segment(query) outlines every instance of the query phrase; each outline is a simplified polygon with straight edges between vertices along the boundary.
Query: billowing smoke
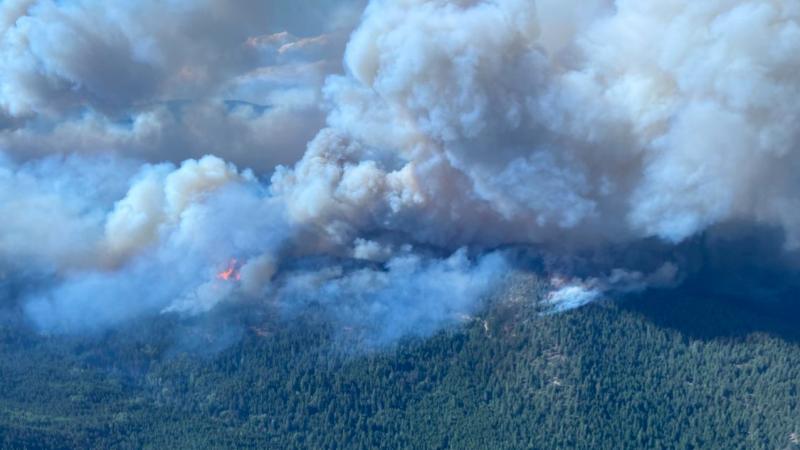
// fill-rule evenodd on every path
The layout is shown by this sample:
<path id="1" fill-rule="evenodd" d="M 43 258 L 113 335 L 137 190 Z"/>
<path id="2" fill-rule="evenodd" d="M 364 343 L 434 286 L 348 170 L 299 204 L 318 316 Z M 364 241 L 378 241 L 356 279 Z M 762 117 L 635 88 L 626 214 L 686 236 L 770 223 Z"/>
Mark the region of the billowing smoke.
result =
<path id="1" fill-rule="evenodd" d="M 54 152 L 97 153 L 111 150 L 154 162 L 176 161 L 211 153 L 260 170 L 271 170 L 275 164 L 295 162 L 325 119 L 320 104 L 320 90 L 326 74 L 341 71 L 340 60 L 348 34 L 356 22 L 363 0 L 348 0 L 302 5 L 289 1 L 237 0 L 223 3 L 214 0 L 124 1 L 107 2 L 96 0 L 5 0 L 0 6 L 0 148 L 26 159 Z"/>
<path id="2" fill-rule="evenodd" d="M 345 61 L 350 76 L 329 78 L 325 91 L 333 106 L 328 127 L 318 135 L 294 170 L 279 170 L 273 179 L 276 189 L 293 200 L 312 196 L 318 206 L 310 210 L 305 202 L 290 202 L 290 214 L 298 218 L 353 223 L 356 230 L 375 226 L 409 233 L 420 240 L 443 245 L 458 243 L 544 242 L 560 236 L 582 240 L 633 239 L 654 236 L 677 242 L 720 222 L 739 218 L 784 226 L 791 245 L 796 245 L 795 182 L 798 106 L 797 9 L 790 2 L 730 1 L 692 5 L 677 1 L 597 3 L 590 18 L 585 17 L 586 2 L 526 2 L 510 0 L 493 2 L 399 1 L 371 3 L 348 45 Z"/>
<path id="3" fill-rule="evenodd" d="M 475 312 L 509 272 L 534 263 L 519 261 L 517 249 L 535 249 L 549 291 L 542 300 L 557 312 L 606 297 L 674 286 L 689 272 L 700 273 L 692 248 L 699 236 L 733 224 L 752 230 L 777 229 L 787 255 L 800 245 L 800 151 L 800 6 L 788 0 L 647 1 L 372 0 L 358 21 L 359 2 L 326 3 L 326 15 L 280 17 L 281 4 L 180 2 L 109 5 L 89 0 L 68 2 L 13 1 L 0 4 L 0 143 L 9 155 L 0 167 L 0 284 L 32 276 L 37 282 L 14 284 L 13 292 L 34 324 L 49 333 L 101 329 L 149 314 L 206 314 L 222 303 L 266 305 L 281 316 L 321 307 L 337 325 L 381 345 L 409 335 L 428 335 Z"/>

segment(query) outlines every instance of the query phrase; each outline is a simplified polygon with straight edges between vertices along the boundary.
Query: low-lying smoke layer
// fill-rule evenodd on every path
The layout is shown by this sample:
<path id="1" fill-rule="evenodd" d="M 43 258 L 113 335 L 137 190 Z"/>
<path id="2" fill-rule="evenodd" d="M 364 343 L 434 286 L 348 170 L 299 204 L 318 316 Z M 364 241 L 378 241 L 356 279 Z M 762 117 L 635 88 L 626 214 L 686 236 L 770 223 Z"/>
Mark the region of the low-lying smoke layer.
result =
<path id="1" fill-rule="evenodd" d="M 3 34 L 0 51 L 0 141 L 10 156 L 0 167 L 0 284 L 30 276 L 39 281 L 14 288 L 33 322 L 47 332 L 67 332 L 108 327 L 134 317 L 161 312 L 200 315 L 224 301 L 259 301 L 285 311 L 321 304 L 341 326 L 368 330 L 368 338 L 384 344 L 410 334 L 425 335 L 474 311 L 511 266 L 498 247 L 539 246 L 560 254 L 631 245 L 646 252 L 655 237 L 661 248 L 679 244 L 710 229 L 732 223 L 780 229 L 787 252 L 800 246 L 799 180 L 800 145 L 800 6 L 788 0 L 637 1 L 372 0 L 343 48 L 357 1 L 329 8 L 341 12 L 306 36 L 258 28 L 256 20 L 235 7 L 219 17 L 214 4 L 116 7 L 85 0 L 73 2 L 17 1 L 0 4 Z M 668 256 L 654 265 L 603 263 L 594 275 L 548 274 L 551 290 L 544 300 L 560 311 L 604 297 L 675 284 L 683 269 Z M 197 139 L 203 152 L 221 154 L 172 163 L 137 163 L 142 159 L 180 159 L 198 154 Z M 146 20 L 148 8 L 158 8 L 160 20 L 180 20 L 177 29 Z M 344 75 L 329 63 L 344 52 Z M 40 157 L 42 152 L 78 151 L 72 156 Z M 317 132 L 304 150 L 296 140 Z M 101 32 L 121 19 L 121 31 Z M 169 138 L 170 133 L 190 133 L 194 138 Z M 211 34 L 190 31 L 198 23 Z M 232 44 L 239 53 L 221 57 Z M 236 169 L 242 163 L 259 171 Z"/>

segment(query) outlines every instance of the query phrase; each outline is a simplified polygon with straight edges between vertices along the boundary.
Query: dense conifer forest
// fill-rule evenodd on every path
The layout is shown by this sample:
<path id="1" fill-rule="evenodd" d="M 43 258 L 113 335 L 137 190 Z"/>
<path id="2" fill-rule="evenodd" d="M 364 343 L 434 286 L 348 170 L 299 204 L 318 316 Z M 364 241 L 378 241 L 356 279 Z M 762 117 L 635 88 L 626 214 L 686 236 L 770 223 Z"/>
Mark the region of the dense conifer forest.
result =
<path id="1" fill-rule="evenodd" d="M 42 337 L 6 324 L 0 336 L 0 445 L 5 448 L 319 448 L 338 449 L 399 448 L 551 449 L 560 448 L 607 449 L 796 449 L 800 431 L 800 342 L 794 314 L 731 300 L 655 295 L 618 302 L 604 302 L 561 314 L 543 315 L 526 302 L 496 303 L 480 316 L 427 339 L 409 340 L 394 348 L 356 350 L 343 335 L 311 317 L 291 324 L 265 321 L 243 330 L 220 349 L 209 348 L 198 334 L 191 345 L 176 345 L 175 334 L 159 336 L 155 330 L 167 330 L 166 323 L 137 324 L 127 329 L 88 338 Z"/>

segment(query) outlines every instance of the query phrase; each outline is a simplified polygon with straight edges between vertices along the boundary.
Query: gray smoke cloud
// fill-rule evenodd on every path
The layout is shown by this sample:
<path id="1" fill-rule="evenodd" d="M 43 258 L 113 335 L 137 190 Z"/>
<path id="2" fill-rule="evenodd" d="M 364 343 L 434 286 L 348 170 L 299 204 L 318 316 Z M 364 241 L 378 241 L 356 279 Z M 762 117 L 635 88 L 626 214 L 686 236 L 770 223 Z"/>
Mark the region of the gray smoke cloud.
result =
<path id="1" fill-rule="evenodd" d="M 509 2 L 379 1 L 371 3 L 348 45 L 345 60 L 350 76 L 329 78 L 325 91 L 333 106 L 328 128 L 318 135 L 299 164 L 278 172 L 272 181 L 283 194 L 296 199 L 312 196 L 321 206 L 310 210 L 304 202 L 292 202 L 291 214 L 301 220 L 337 221 L 392 228 L 435 244 L 467 243 L 542 242 L 561 236 L 586 240 L 633 239 L 654 236 L 677 242 L 725 220 L 744 219 L 784 226 L 790 246 L 796 246 L 795 183 L 798 108 L 793 100 L 798 90 L 796 45 L 797 9 L 787 2 L 731 1 L 692 6 L 681 2 L 596 2 L 587 18 L 584 2 Z"/>
<path id="2" fill-rule="evenodd" d="M 787 253 L 800 246 L 798 191 L 800 60 L 800 7 L 787 0 L 652 1 L 372 0 L 362 13 L 358 2 L 326 3 L 319 14 L 293 10 L 281 2 L 118 3 L 7 1 L 0 6 L 3 31 L 0 55 L 0 142 L 9 157 L 0 162 L 0 272 L 13 274 L 32 267 L 45 281 L 19 289 L 28 316 L 42 331 L 61 332 L 102 329 L 148 314 L 205 314 L 224 302 L 259 303 L 284 314 L 321 306 L 335 323 L 380 346 L 408 335 L 428 335 L 475 312 L 513 267 L 510 247 L 541 247 L 543 253 L 566 256 L 587 249 L 636 248 L 635 262 L 609 256 L 590 273 L 569 273 L 569 265 L 547 266 L 545 303 L 558 312 L 602 298 L 674 286 L 686 275 L 675 255 L 697 236 L 734 222 L 779 229 Z M 73 156 L 41 156 L 66 151 Z"/>
<path id="3" fill-rule="evenodd" d="M 339 63 L 346 39 L 362 6 L 359 0 L 299 5 L 284 1 L 156 1 L 38 0 L 5 0 L 0 7 L 0 147 L 24 160 L 54 152 L 100 152 L 112 150 L 154 162 L 177 161 L 210 153 L 267 172 L 279 163 L 291 163 L 301 155 L 305 144 L 325 122 L 320 105 L 320 90 L 326 74 L 342 70 Z"/>

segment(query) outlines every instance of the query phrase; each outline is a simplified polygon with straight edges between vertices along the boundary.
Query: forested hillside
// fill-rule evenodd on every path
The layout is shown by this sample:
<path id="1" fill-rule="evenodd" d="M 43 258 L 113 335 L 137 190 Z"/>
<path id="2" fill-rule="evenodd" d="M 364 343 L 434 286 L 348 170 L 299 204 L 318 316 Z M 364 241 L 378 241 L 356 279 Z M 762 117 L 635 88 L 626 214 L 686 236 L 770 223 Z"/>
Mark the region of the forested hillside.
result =
<path id="1" fill-rule="evenodd" d="M 97 338 L 40 337 L 7 325 L 3 328 L 0 364 L 0 442 L 4 448 L 431 448 L 738 449 L 792 449 L 800 431 L 800 345 L 794 315 L 729 300 L 673 297 L 675 293 L 597 304 L 561 314 L 541 315 L 527 302 L 494 304 L 483 316 L 427 339 L 405 342 L 399 348 L 349 352 L 340 330 L 330 330 L 312 318 L 291 325 L 266 322 L 248 328 L 224 349 L 203 351 L 204 345 L 176 346 L 174 337 L 152 335 L 166 323 L 143 324 Z"/>

